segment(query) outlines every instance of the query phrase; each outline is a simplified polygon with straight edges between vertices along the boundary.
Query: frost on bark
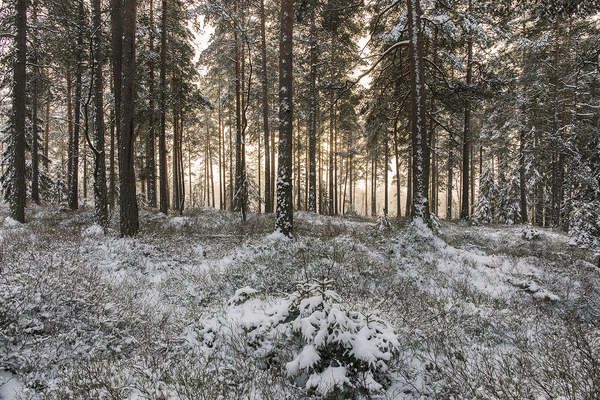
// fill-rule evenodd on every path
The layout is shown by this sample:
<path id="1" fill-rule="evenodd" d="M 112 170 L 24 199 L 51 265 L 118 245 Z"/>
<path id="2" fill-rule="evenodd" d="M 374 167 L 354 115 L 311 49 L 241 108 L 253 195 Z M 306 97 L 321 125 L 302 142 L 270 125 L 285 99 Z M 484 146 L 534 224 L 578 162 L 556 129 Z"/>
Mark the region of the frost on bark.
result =
<path id="1" fill-rule="evenodd" d="M 280 36 L 279 81 L 279 144 L 278 167 L 276 220 L 276 230 L 289 237 L 293 236 L 293 209 L 292 176 L 292 147 L 293 133 L 292 70 L 292 44 L 293 22 L 293 0 L 281 0 L 281 31 Z"/>
<path id="2" fill-rule="evenodd" d="M 429 175 L 430 153 L 429 145 L 427 141 L 426 122 L 426 104 L 423 65 L 423 44 L 421 18 L 420 0 L 407 0 L 408 10 L 409 42 L 410 74 L 411 78 L 412 130 L 412 152 L 413 156 L 412 175 L 413 186 L 412 217 L 422 219 L 425 223 L 430 224 L 430 216 L 428 195 L 429 187 Z"/>
<path id="3" fill-rule="evenodd" d="M 16 34 L 15 38 L 16 44 L 16 54 L 14 60 L 13 114 L 14 125 L 13 136 L 13 148 L 10 179 L 10 194 L 9 198 L 10 208 L 10 216 L 21 223 L 25 222 L 26 189 L 25 168 L 25 117 L 26 107 L 25 103 L 26 97 L 26 14 L 27 4 L 26 0 L 17 0 L 16 5 Z"/>

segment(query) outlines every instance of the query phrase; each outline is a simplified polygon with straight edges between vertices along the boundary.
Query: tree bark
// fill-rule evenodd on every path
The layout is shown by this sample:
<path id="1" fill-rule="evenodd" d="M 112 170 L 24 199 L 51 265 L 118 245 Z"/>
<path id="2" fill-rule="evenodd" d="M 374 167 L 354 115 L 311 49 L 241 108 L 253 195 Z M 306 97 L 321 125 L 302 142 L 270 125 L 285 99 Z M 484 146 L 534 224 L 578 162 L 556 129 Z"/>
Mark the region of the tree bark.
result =
<path id="1" fill-rule="evenodd" d="M 122 129 L 121 122 L 122 84 L 122 37 L 123 33 L 122 20 L 122 0 L 111 0 L 111 32 L 112 54 L 113 90 L 114 98 L 114 127 L 115 133 L 114 138 L 111 138 L 111 191 L 115 200 L 116 190 L 116 185 L 115 160 L 118 155 L 118 149 L 120 144 L 121 130 Z M 111 137 L 113 133 L 111 130 Z"/>
<path id="2" fill-rule="evenodd" d="M 279 72 L 279 147 L 277 195 L 276 230 L 288 237 L 293 236 L 292 159 L 293 119 L 293 77 L 292 60 L 293 56 L 292 49 L 293 21 L 294 13 L 293 0 L 281 0 L 281 22 L 280 45 Z"/>
<path id="3" fill-rule="evenodd" d="M 105 141 L 104 110 L 103 91 L 104 87 L 102 71 L 104 62 L 102 44 L 102 33 L 101 0 L 92 0 L 93 47 L 93 85 L 94 101 L 93 105 L 94 127 L 94 144 L 93 148 L 94 158 L 94 184 L 95 216 L 96 222 L 102 226 L 108 223 L 107 193 L 106 176 L 105 149 Z"/>
<path id="4" fill-rule="evenodd" d="M 26 20 L 27 6 L 26 0 L 16 0 L 16 13 L 15 17 L 16 31 L 15 41 L 16 49 L 16 54 L 14 58 L 14 67 L 13 71 L 14 75 L 13 100 L 13 118 L 14 128 L 13 132 L 12 175 L 10 198 L 10 217 L 24 224 L 25 220 L 26 190 L 25 163 L 25 146 L 26 80 L 26 36 L 27 24 Z"/>
<path id="5" fill-rule="evenodd" d="M 401 218 L 401 201 L 400 178 L 400 161 L 398 141 L 398 118 L 396 118 L 394 122 L 394 150 L 395 156 L 396 178 L 396 193 L 397 201 L 396 199 L 397 207 L 397 218 Z"/>
<path id="6" fill-rule="evenodd" d="M 162 0 L 161 33 L 160 68 L 160 85 L 159 89 L 160 95 L 160 121 L 159 144 L 159 178 L 160 182 L 159 193 L 159 211 L 167 215 L 168 211 L 167 166 L 166 135 L 166 69 L 167 47 L 167 0 Z"/>
<path id="7" fill-rule="evenodd" d="M 334 123 L 335 114 L 334 109 L 333 94 L 332 97 L 330 107 L 330 113 L 329 129 L 330 133 L 329 154 L 329 183 L 328 206 L 328 215 L 334 215 L 334 189 L 335 185 L 334 176 Z"/>
<path id="8" fill-rule="evenodd" d="M 526 190 L 527 192 L 526 183 L 525 149 L 525 133 L 524 128 L 521 128 L 519 135 L 519 183 L 520 205 L 520 219 L 522 223 L 528 223 L 527 203 Z"/>
<path id="9" fill-rule="evenodd" d="M 262 103 L 263 125 L 265 160 L 265 213 L 273 213 L 271 177 L 271 161 L 269 135 L 270 137 L 269 124 L 269 111 L 268 88 L 267 54 L 266 51 L 266 24 L 265 5 L 264 0 L 261 0 L 260 8 L 261 28 L 262 81 Z"/>
<path id="10" fill-rule="evenodd" d="M 79 159 L 79 146 L 81 122 L 82 77 L 83 61 L 82 53 L 84 44 L 83 40 L 84 8 L 83 0 L 78 0 L 78 14 L 77 47 L 75 50 L 76 65 L 75 70 L 75 77 L 73 117 L 74 124 L 73 135 L 70 142 L 72 147 L 71 152 L 71 156 L 69 164 L 70 185 L 68 193 L 68 203 L 71 210 L 78 210 L 78 181 Z"/>
<path id="11" fill-rule="evenodd" d="M 429 200 L 428 201 L 430 151 L 427 138 L 426 117 L 426 99 L 425 94 L 423 44 L 420 0 L 407 0 L 408 4 L 409 40 L 409 49 L 411 84 L 412 123 L 413 171 L 413 190 L 412 213 L 413 218 L 422 219 L 428 226 L 430 223 Z"/>
<path id="12" fill-rule="evenodd" d="M 454 187 L 453 178 L 454 156 L 454 144 L 453 146 L 454 137 L 452 131 L 452 122 L 450 125 L 451 127 L 448 140 L 448 165 L 447 188 L 447 198 L 446 219 L 451 221 L 452 217 L 452 213 L 453 191 Z"/>
<path id="13" fill-rule="evenodd" d="M 31 149 L 31 198 L 32 202 L 39 205 L 40 204 L 39 187 L 39 168 L 38 145 L 38 103 L 39 91 L 38 80 L 41 78 L 38 63 L 37 48 L 39 44 L 37 39 L 37 35 L 34 32 L 32 53 L 33 61 L 33 72 L 32 93 L 31 100 L 32 104 L 31 119 L 32 126 Z M 33 14 L 32 18 L 34 27 L 37 27 L 37 6 L 34 4 L 32 8 Z"/>
<path id="14" fill-rule="evenodd" d="M 470 169 L 471 135 L 471 118 L 470 114 L 471 110 L 471 97 L 470 88 L 472 81 L 472 40 L 468 35 L 467 39 L 467 67 L 466 82 L 467 90 L 465 102 L 464 119 L 463 153 L 462 156 L 462 196 L 461 213 L 460 218 L 466 221 L 470 219 L 469 198 Z M 471 0 L 469 0 L 469 12 L 471 12 Z"/>
<path id="15" fill-rule="evenodd" d="M 314 8 L 311 12 L 310 43 L 310 60 L 311 64 L 309 77 L 310 81 L 309 86 L 310 103 L 309 118 L 309 176 L 308 199 L 308 212 L 317 212 L 316 162 L 317 123 L 318 101 L 318 90 L 316 86 L 318 55 L 318 49 L 315 16 Z"/>
<path id="16" fill-rule="evenodd" d="M 123 27 L 122 80 L 121 126 L 119 145 L 119 180 L 121 192 L 120 213 L 120 236 L 135 236 L 139 230 L 138 209 L 136 197 L 136 186 L 134 166 L 134 144 L 135 140 L 134 121 L 135 86 L 135 38 L 136 16 L 136 0 L 123 0 L 123 11 L 121 23 Z"/>
<path id="17" fill-rule="evenodd" d="M 154 60 L 153 56 L 154 50 L 154 1 L 150 0 L 149 31 L 149 49 L 151 56 L 148 64 L 149 70 L 148 78 L 149 102 L 149 119 L 148 117 L 149 129 L 146 144 L 146 163 L 147 191 L 148 205 L 154 208 L 157 204 L 156 181 L 156 159 L 155 140 L 156 140 L 154 86 Z"/>
<path id="18" fill-rule="evenodd" d="M 552 145 L 552 183 L 551 192 L 552 226 L 557 229 L 560 225 L 560 215 L 561 207 L 560 194 L 562 190 L 562 179 L 559 150 L 560 150 L 559 117 L 559 62 L 560 50 L 558 37 L 559 35 L 559 19 L 556 17 L 555 26 L 555 34 L 554 69 L 553 108 L 552 137 L 551 141 Z"/>
<path id="19" fill-rule="evenodd" d="M 236 163 L 235 188 L 233 210 L 242 213 L 242 220 L 246 220 L 246 206 L 247 197 L 245 196 L 246 190 L 245 148 L 244 143 L 243 115 L 242 92 L 242 61 L 243 53 L 239 42 L 240 40 L 238 30 L 239 26 L 236 26 L 234 32 L 235 72 L 235 91 L 236 113 Z M 237 13 L 237 2 L 235 9 Z"/>
<path id="20" fill-rule="evenodd" d="M 44 145 L 44 157 L 43 161 L 45 170 L 47 173 L 49 169 L 49 147 L 50 125 L 50 98 L 47 98 L 45 105 L 46 109 L 45 110 L 45 122 Z"/>
<path id="21" fill-rule="evenodd" d="M 110 139 L 109 174 L 109 185 L 108 202 L 111 212 L 113 212 L 115 208 L 116 194 L 116 181 L 115 174 L 116 176 L 115 165 L 115 150 L 116 146 L 115 141 L 116 140 L 115 136 L 116 125 L 114 104 L 110 112 Z"/>

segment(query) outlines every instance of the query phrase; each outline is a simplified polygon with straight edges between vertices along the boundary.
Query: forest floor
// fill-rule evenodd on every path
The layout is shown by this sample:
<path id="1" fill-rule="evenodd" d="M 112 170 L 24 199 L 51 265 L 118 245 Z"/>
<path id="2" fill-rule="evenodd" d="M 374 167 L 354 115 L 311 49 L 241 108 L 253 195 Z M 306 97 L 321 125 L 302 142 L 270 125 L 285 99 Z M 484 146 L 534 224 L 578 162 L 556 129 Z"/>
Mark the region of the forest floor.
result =
<path id="1" fill-rule="evenodd" d="M 10 220 L 7 207 L 0 205 L 0 399 L 307 399 L 311 398 L 440 399 L 600 399 L 600 270 L 597 266 L 598 248 L 579 248 L 562 232 L 525 225 L 505 226 L 479 226 L 440 221 L 434 231 L 404 219 L 386 224 L 374 218 L 334 218 L 299 212 L 294 214 L 296 238 L 290 241 L 273 234 L 274 216 L 251 214 L 244 223 L 237 214 L 205 208 L 167 216 L 148 210 L 141 211 L 141 232 L 136 238 L 119 238 L 116 216 L 106 231 L 94 224 L 90 208 L 74 212 L 53 206 L 28 208 L 26 225 Z M 334 370 L 361 352 L 356 347 L 339 352 L 321 349 L 312 361 L 296 364 L 305 373 L 293 376 L 290 361 L 298 359 L 308 333 L 298 334 L 291 328 L 279 338 L 260 336 L 256 331 L 284 323 L 284 319 L 265 323 L 271 307 L 290 306 L 298 283 L 312 280 L 336 292 L 334 309 L 378 321 L 393 330 L 397 343 L 382 353 L 365 339 L 361 355 L 377 361 L 361 363 L 362 373 L 345 368 L 343 374 L 359 376 L 372 368 L 375 382 L 361 386 L 350 378 L 331 390 L 322 390 L 324 362 Z M 318 381 L 311 375 L 320 372 Z"/>

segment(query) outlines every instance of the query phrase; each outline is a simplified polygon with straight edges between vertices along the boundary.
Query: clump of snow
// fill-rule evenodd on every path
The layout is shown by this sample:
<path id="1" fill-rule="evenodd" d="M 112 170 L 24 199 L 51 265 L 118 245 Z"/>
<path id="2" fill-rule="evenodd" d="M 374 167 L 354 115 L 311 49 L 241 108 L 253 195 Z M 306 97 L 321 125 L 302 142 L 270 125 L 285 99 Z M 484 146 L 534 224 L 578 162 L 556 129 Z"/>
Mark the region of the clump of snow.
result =
<path id="1" fill-rule="evenodd" d="M 292 238 L 284 234 L 278 229 L 276 229 L 272 234 L 268 236 L 268 240 L 269 239 L 275 242 L 288 242 L 292 240 Z"/>
<path id="2" fill-rule="evenodd" d="M 521 233 L 521 237 L 525 240 L 529 241 L 536 240 L 540 238 L 540 232 L 531 227 L 528 227 L 523 229 Z"/>
<path id="3" fill-rule="evenodd" d="M 170 219 L 169 224 L 171 226 L 176 228 L 180 228 L 188 225 L 192 222 L 189 218 L 185 217 L 174 217 Z"/>
<path id="4" fill-rule="evenodd" d="M 257 290 L 253 289 L 249 287 L 245 287 L 236 290 L 234 296 L 230 299 L 228 303 L 232 305 L 238 305 L 245 302 L 255 294 L 257 293 Z"/>
<path id="5" fill-rule="evenodd" d="M 22 225 L 21 223 L 10 217 L 6 217 L 3 223 L 3 226 L 6 228 L 13 228 Z"/>
<path id="6" fill-rule="evenodd" d="M 7 400 L 20 399 L 24 392 L 24 387 L 22 382 L 9 372 L 0 370 L 0 399 Z"/>
<path id="7" fill-rule="evenodd" d="M 104 230 L 101 226 L 97 224 L 93 224 L 81 233 L 82 237 L 86 238 L 90 238 L 102 236 L 104 235 Z"/>
<path id="8" fill-rule="evenodd" d="M 328 395 L 336 389 L 343 389 L 344 385 L 349 384 L 350 380 L 347 376 L 347 369 L 344 367 L 333 367 L 329 366 L 321 374 L 312 374 L 308 380 L 306 386 L 309 388 L 316 387 L 317 391 L 324 397 Z"/>

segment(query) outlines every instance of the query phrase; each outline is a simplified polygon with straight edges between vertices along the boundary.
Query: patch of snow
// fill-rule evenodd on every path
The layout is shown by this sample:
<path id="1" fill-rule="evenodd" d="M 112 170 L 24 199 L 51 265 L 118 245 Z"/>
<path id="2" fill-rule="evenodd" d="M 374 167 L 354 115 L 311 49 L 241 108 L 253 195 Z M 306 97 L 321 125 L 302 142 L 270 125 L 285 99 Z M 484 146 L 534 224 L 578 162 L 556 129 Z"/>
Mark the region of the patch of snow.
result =
<path id="1" fill-rule="evenodd" d="M 102 236 L 104 235 L 104 230 L 101 226 L 97 224 L 93 224 L 81 233 L 82 237 L 86 238 L 90 238 Z"/>
<path id="2" fill-rule="evenodd" d="M 0 371 L 0 400 L 14 400 L 22 398 L 24 394 L 24 384 L 9 371 Z"/>
<path id="3" fill-rule="evenodd" d="M 347 376 L 347 372 L 345 367 L 328 367 L 322 374 L 312 374 L 306 384 L 306 389 L 316 387 L 316 389 L 322 396 L 326 396 L 336 388 L 343 388 L 344 384 L 349 383 L 349 380 Z"/>
<path id="4" fill-rule="evenodd" d="M 22 225 L 21 223 L 17 221 L 10 217 L 6 217 L 3 223 L 3 226 L 6 228 L 13 228 Z"/>

